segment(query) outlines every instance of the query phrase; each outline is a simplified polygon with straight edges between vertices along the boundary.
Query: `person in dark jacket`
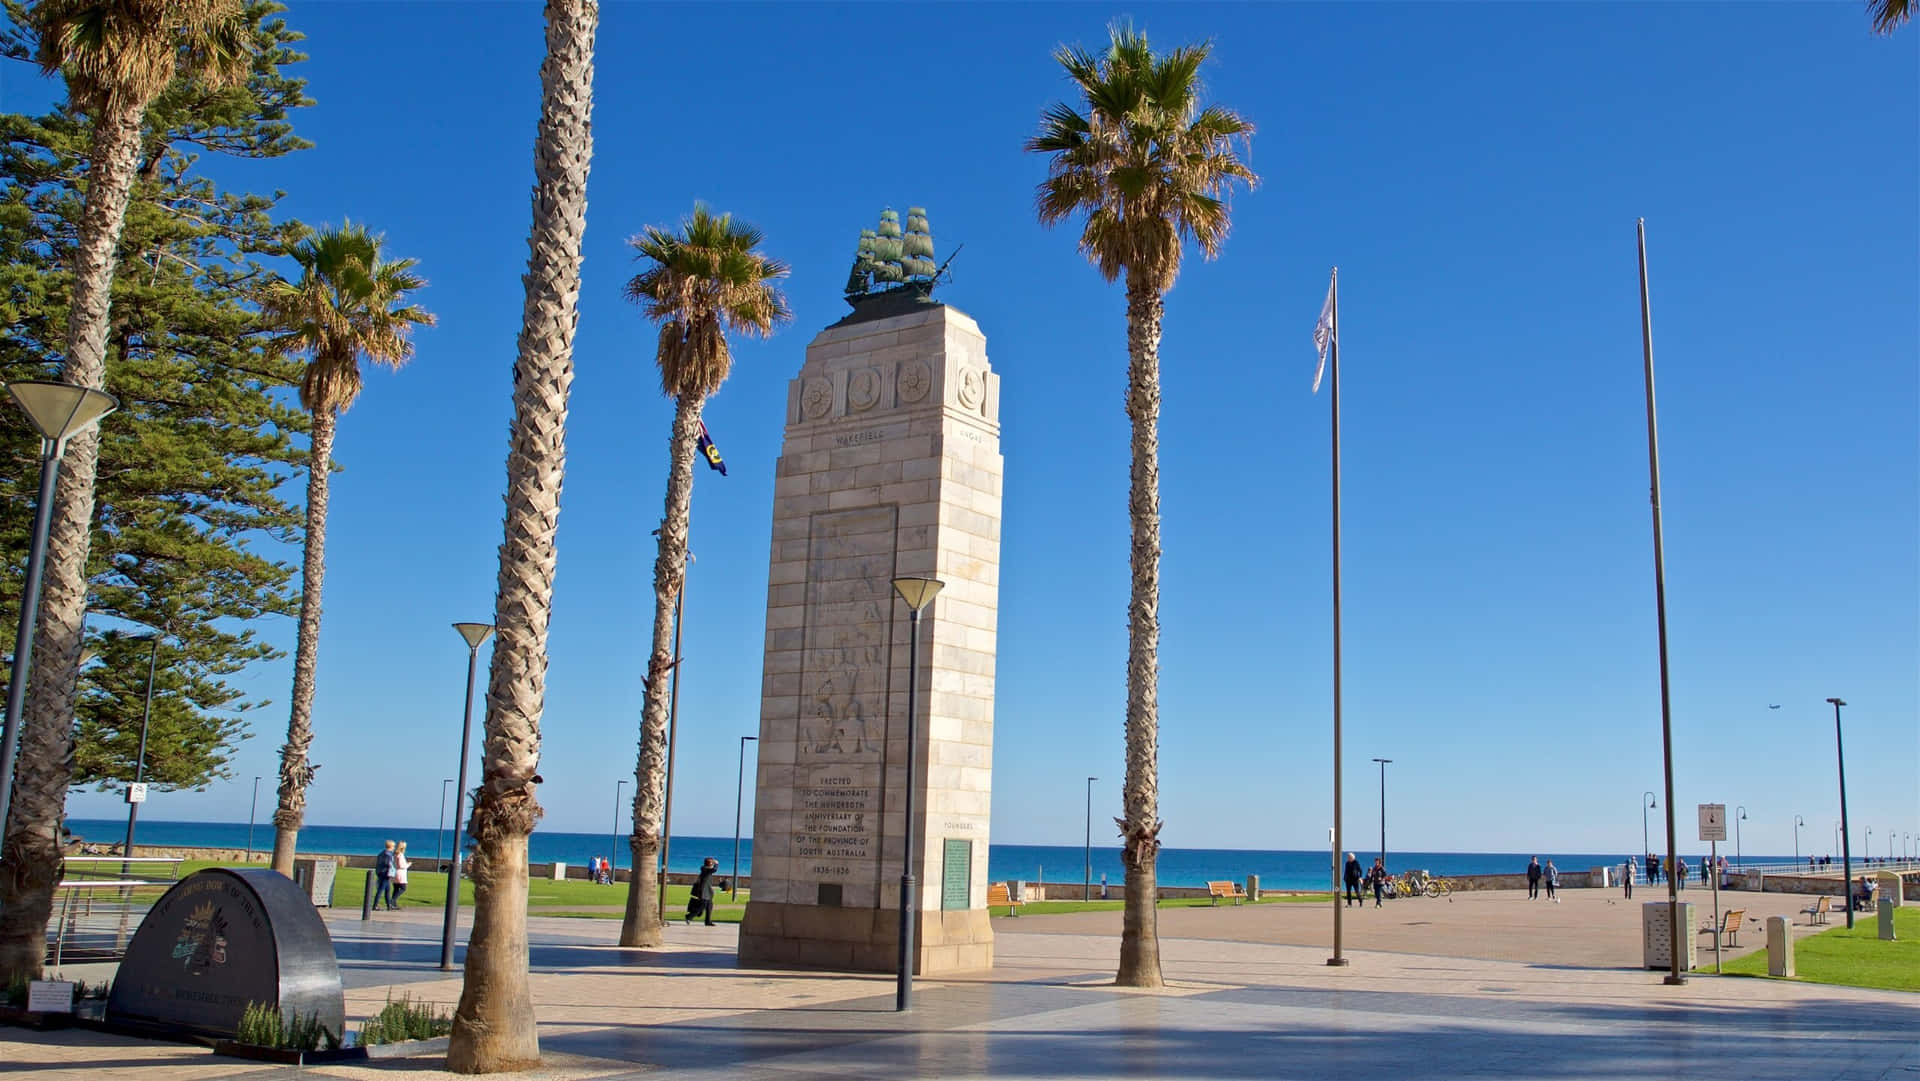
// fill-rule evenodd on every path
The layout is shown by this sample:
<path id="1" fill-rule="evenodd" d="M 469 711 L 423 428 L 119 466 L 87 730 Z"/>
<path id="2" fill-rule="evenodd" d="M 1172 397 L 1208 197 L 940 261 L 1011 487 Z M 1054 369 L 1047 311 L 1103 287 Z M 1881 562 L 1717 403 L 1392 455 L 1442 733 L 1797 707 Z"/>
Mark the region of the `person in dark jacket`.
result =
<path id="1" fill-rule="evenodd" d="M 1384 857 L 1377 857 L 1370 872 L 1371 886 L 1377 909 L 1381 907 L 1385 889 L 1389 879 L 1389 875 L 1384 863 Z"/>
<path id="2" fill-rule="evenodd" d="M 1360 892 L 1360 886 L 1363 876 L 1362 866 L 1353 853 L 1349 852 L 1346 857 L 1343 872 L 1345 887 L 1345 899 L 1348 906 L 1364 903 Z"/>
<path id="3" fill-rule="evenodd" d="M 713 881 L 718 866 L 716 858 L 708 857 L 704 861 L 699 875 L 691 888 L 686 917 L 686 922 L 690 924 L 696 916 L 704 916 L 704 926 L 713 926 L 713 900 L 715 889 Z"/>
<path id="4" fill-rule="evenodd" d="M 1531 859 L 1526 871 L 1528 886 L 1528 893 L 1529 899 L 1537 899 L 1539 895 L 1539 889 L 1543 873 L 1537 856 Z"/>
<path id="5" fill-rule="evenodd" d="M 384 903 L 387 908 L 392 908 L 394 899 L 392 891 L 393 877 L 396 866 L 396 841 L 386 840 L 383 849 L 377 856 L 374 867 L 376 882 L 376 888 L 372 904 L 373 909 L 380 909 Z"/>

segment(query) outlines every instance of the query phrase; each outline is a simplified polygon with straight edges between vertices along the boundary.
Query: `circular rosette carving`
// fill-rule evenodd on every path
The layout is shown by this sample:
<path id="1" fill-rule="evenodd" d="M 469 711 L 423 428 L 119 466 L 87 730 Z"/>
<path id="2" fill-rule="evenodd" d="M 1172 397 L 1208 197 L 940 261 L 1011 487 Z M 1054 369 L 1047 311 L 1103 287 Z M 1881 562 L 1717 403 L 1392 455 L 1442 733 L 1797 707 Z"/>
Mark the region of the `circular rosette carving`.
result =
<path id="1" fill-rule="evenodd" d="M 979 408 L 984 398 L 985 390 L 984 375 L 977 369 L 966 369 L 962 371 L 958 389 L 958 397 L 962 406 L 971 409 Z"/>
<path id="2" fill-rule="evenodd" d="M 881 394 L 881 376 L 877 369 L 865 368 L 853 371 L 849 376 L 848 389 L 848 403 L 851 410 L 857 412 L 869 410 L 879 402 Z"/>
<path id="3" fill-rule="evenodd" d="M 931 371 L 925 362 L 915 360 L 904 364 L 900 370 L 898 381 L 898 390 L 901 401 L 910 403 L 921 401 L 927 396 L 931 386 Z"/>
<path id="4" fill-rule="evenodd" d="M 803 390 L 801 398 L 801 405 L 804 415 L 811 419 L 819 419 L 828 415 L 833 405 L 833 394 L 831 385 L 826 380 L 814 379 L 808 381 Z"/>

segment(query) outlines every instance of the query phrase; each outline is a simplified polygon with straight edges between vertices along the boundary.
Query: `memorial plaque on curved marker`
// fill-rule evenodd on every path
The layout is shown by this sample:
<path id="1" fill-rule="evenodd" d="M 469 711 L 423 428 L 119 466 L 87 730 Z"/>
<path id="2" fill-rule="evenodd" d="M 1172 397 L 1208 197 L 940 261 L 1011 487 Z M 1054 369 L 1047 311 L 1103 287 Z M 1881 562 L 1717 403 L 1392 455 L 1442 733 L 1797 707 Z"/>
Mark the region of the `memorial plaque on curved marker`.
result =
<path id="1" fill-rule="evenodd" d="M 106 1020 L 117 1026 L 232 1039 L 249 1003 L 277 1006 L 285 1016 L 315 1017 L 338 1037 L 344 1026 L 344 999 L 335 952 L 326 926 L 311 903 L 290 880 L 268 869 L 204 869 L 177 883 L 153 906 L 132 939 L 111 988 Z"/>

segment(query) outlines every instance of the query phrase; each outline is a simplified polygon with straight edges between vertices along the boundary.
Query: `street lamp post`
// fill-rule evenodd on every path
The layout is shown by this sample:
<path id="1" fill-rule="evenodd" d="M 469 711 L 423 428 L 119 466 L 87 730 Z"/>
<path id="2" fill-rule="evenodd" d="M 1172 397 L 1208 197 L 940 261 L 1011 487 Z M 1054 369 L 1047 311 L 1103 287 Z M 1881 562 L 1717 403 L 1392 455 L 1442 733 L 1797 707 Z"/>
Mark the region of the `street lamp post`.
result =
<path id="1" fill-rule="evenodd" d="M 1643 839 L 1642 852 L 1651 855 L 1648 832 L 1646 811 L 1650 809 L 1656 809 L 1658 805 L 1653 791 L 1642 791 L 1646 801 L 1642 806 L 1643 828 Z M 1649 881 L 1652 881 L 1653 867 L 1649 866 L 1648 871 Z"/>
<path id="2" fill-rule="evenodd" d="M 250 812 L 246 860 L 249 864 L 252 858 L 255 818 L 257 811 L 258 789 L 262 776 L 256 775 L 253 779 L 253 791 Z"/>
<path id="3" fill-rule="evenodd" d="M 1794 823 L 1794 832 L 1793 830 L 1794 842 L 1795 864 L 1797 869 L 1799 852 L 1798 841 L 1798 832 L 1800 828 L 1804 826 L 1804 818 L 1800 815 L 1796 813 Z"/>
<path id="4" fill-rule="evenodd" d="M 911 1003 L 914 943 L 917 902 L 915 887 L 916 831 L 914 824 L 914 766 L 917 749 L 915 709 L 917 693 L 918 648 L 918 626 L 921 610 L 931 603 L 944 586 L 942 581 L 933 578 L 904 576 L 892 579 L 893 588 L 908 608 L 910 629 L 904 798 L 903 866 L 900 887 L 900 909 L 897 968 L 896 1011 L 909 1010 Z"/>
<path id="5" fill-rule="evenodd" d="M 1743 861 L 1741 835 L 1742 831 L 1740 825 L 1747 817 L 1744 806 L 1737 806 L 1737 814 L 1735 819 L 1736 831 L 1736 867 L 1740 867 Z"/>
<path id="6" fill-rule="evenodd" d="M 1826 700 L 1834 707 L 1841 818 L 1839 825 L 1843 862 L 1843 877 L 1841 894 L 1846 914 L 1846 925 L 1850 930 L 1854 925 L 1853 907 L 1850 897 L 1852 884 L 1849 831 L 1847 821 L 1847 806 L 1844 767 L 1844 753 L 1841 718 L 1841 709 L 1846 703 L 1840 697 L 1831 697 Z"/>
<path id="7" fill-rule="evenodd" d="M 622 789 L 627 780 L 623 778 L 616 781 L 616 794 L 614 804 L 611 835 L 610 862 L 609 868 L 611 872 L 617 872 L 617 856 L 621 827 L 621 803 Z M 612 875 L 617 883 L 617 873 Z"/>
<path id="8" fill-rule="evenodd" d="M 1086 780 L 1086 828 L 1085 851 L 1085 873 L 1083 901 L 1091 901 L 1091 785 L 1099 779 L 1090 775 Z"/>
<path id="9" fill-rule="evenodd" d="M 739 858 L 744 782 L 744 750 L 747 742 L 757 742 L 758 736 L 740 736 L 737 770 L 736 801 L 736 826 L 734 838 L 733 870 L 730 882 L 730 900 L 737 900 L 739 872 Z"/>
<path id="10" fill-rule="evenodd" d="M 462 809 L 467 790 L 472 708 L 478 648 L 494 633 L 494 626 L 486 623 L 468 622 L 451 625 L 469 647 L 469 661 L 466 684 L 460 757 L 454 803 L 455 845 L 449 869 L 444 910 L 440 965 L 441 971 L 453 971 L 453 942 L 459 898 L 461 863 L 461 838 L 464 832 Z"/>
<path id="11" fill-rule="evenodd" d="M 39 486 L 20 601 L 20 612 L 9 679 L 5 720 L 0 727 L 0 838 L 6 833 L 19 731 L 36 632 L 43 571 L 60 461 L 69 438 L 90 428 L 119 406 L 116 398 L 101 391 L 57 382 L 18 381 L 6 384 L 7 390 L 41 437 Z"/>
<path id="12" fill-rule="evenodd" d="M 144 764 L 144 754 L 147 743 L 159 649 L 162 635 L 156 631 L 150 638 L 151 644 L 149 664 L 136 762 L 135 777 L 127 795 L 129 811 L 126 837 L 123 849 L 123 859 L 132 859 L 139 800 L 135 799 L 136 792 L 143 800 Z M 122 878 L 129 877 L 130 864 L 122 863 Z"/>
<path id="13" fill-rule="evenodd" d="M 1863 859 L 1870 865 L 1871 857 L 1871 827 L 1864 828 L 1863 845 Z"/>
<path id="14" fill-rule="evenodd" d="M 1386 829 L 1385 766 L 1394 760 L 1383 758 L 1373 758 L 1372 760 L 1380 765 L 1380 857 L 1382 866 L 1387 866 Z"/>
<path id="15" fill-rule="evenodd" d="M 443 782 L 440 804 L 436 827 L 436 853 L 435 864 L 436 868 L 441 867 L 444 850 L 444 837 L 446 826 L 446 805 L 448 790 L 453 783 L 453 779 L 447 778 Z"/>

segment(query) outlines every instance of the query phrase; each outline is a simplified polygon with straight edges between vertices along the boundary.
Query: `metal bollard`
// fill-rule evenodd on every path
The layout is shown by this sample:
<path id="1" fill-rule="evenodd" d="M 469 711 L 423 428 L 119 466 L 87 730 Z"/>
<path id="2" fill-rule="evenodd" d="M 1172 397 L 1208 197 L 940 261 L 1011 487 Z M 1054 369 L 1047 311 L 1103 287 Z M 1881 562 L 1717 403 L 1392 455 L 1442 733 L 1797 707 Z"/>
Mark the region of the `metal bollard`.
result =
<path id="1" fill-rule="evenodd" d="M 367 870 L 365 879 L 361 917 L 362 921 L 370 921 L 376 887 L 374 870 Z"/>

